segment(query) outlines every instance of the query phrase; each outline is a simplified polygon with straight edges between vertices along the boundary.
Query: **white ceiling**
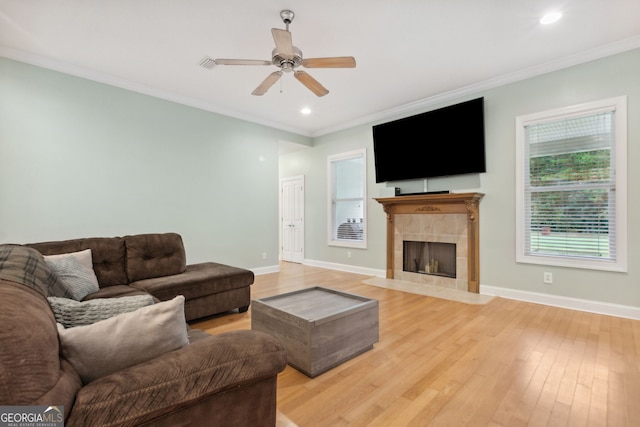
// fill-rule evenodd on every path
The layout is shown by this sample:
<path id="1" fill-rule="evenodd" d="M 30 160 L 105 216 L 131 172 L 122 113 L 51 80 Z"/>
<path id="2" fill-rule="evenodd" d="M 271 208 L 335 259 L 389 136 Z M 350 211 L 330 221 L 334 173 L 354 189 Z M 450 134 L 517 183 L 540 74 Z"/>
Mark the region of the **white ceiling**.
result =
<path id="1" fill-rule="evenodd" d="M 341 1 L 331 0 L 296 2 L 285 0 L 0 0 L 0 56 L 14 59 L 313 137 L 358 124 L 377 120 L 460 95 L 630 49 L 640 47 L 640 0 L 357 0 Z M 302 50 L 305 57 L 355 56 L 357 63 L 356 69 L 305 69 L 331 92 L 319 99 L 288 73 L 262 98 L 250 95 L 269 73 L 276 71 L 276 66 L 218 66 L 210 71 L 198 65 L 202 57 L 270 60 L 274 44 L 270 28 L 285 28 L 278 13 L 283 9 L 292 9 L 296 15 L 290 27 L 294 44 Z M 537 20 L 549 9 L 561 9 L 564 18 L 551 26 L 541 26 Z M 305 105 L 314 111 L 306 117 L 299 112 Z"/>

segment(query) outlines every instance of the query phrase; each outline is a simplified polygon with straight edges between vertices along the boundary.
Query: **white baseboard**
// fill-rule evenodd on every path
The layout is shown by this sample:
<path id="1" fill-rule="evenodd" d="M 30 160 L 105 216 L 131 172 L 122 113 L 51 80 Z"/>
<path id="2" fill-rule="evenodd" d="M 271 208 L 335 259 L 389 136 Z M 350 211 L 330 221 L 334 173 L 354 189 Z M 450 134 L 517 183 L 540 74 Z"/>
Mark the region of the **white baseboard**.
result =
<path id="1" fill-rule="evenodd" d="M 616 304 L 555 295 L 539 293 L 484 285 L 480 285 L 480 294 L 495 296 L 522 301 L 576 310 L 637 320 L 640 320 L 640 307 L 628 306 Z"/>
<path id="2" fill-rule="evenodd" d="M 251 271 L 253 271 L 254 275 L 260 275 L 264 274 L 275 273 L 280 271 L 280 269 L 279 265 L 273 265 L 275 266 L 260 267 L 256 268 L 252 268 Z"/>
<path id="3" fill-rule="evenodd" d="M 640 320 L 640 307 L 630 306 L 556 295 L 546 294 L 512 289 L 485 285 L 480 284 L 480 294 L 493 296 L 546 305 L 587 312 L 637 320 Z M 386 277 L 386 270 L 375 269 L 350 265 L 305 259 L 303 262 L 304 265 L 378 277 Z M 251 270 L 257 275 L 278 272 L 281 268 L 277 265 L 275 266 L 263 267 Z"/>
<path id="4" fill-rule="evenodd" d="M 303 264 L 311 266 L 324 268 L 348 272 L 358 274 L 362 274 L 371 276 L 382 277 L 386 277 L 386 270 L 374 269 L 363 267 L 335 263 L 331 263 L 323 261 L 318 261 L 307 259 L 303 260 Z"/>

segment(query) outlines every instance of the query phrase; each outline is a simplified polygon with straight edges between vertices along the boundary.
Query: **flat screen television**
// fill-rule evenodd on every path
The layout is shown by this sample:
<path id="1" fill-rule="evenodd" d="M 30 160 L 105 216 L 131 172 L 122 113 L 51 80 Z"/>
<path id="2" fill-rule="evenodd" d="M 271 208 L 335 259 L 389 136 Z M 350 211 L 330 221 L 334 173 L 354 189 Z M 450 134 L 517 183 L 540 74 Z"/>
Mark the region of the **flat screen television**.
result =
<path id="1" fill-rule="evenodd" d="M 484 97 L 475 99 L 382 124 L 373 126 L 373 139 L 376 182 L 407 180 L 486 172 L 484 118 Z"/>

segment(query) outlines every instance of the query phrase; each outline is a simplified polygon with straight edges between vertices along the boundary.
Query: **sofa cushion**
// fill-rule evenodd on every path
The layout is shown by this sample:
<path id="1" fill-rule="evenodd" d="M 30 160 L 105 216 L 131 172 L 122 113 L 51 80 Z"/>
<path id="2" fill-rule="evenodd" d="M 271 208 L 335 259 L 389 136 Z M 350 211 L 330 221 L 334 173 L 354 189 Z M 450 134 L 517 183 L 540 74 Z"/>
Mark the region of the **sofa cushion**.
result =
<path id="1" fill-rule="evenodd" d="M 181 235 L 174 233 L 165 233 L 161 234 L 143 234 L 128 236 L 124 237 L 126 248 L 127 260 L 126 264 L 127 274 L 130 282 L 146 279 L 179 274 L 185 271 L 186 265 L 186 256 Z"/>
<path id="2" fill-rule="evenodd" d="M 250 286 L 254 280 L 254 273 L 250 270 L 211 262 L 188 265 L 182 274 L 136 281 L 131 283 L 132 287 L 143 289 L 161 300 L 168 300 L 177 295 L 184 295 L 186 299 L 190 300 L 234 289 Z"/>
<path id="3" fill-rule="evenodd" d="M 145 295 L 149 295 L 146 291 L 126 285 L 116 285 L 112 286 L 104 287 L 97 292 L 89 295 L 84 298 L 83 301 L 88 301 L 96 299 L 117 298 L 126 296 Z M 155 302 L 160 302 L 157 298 Z"/>
<path id="4" fill-rule="evenodd" d="M 113 317 L 120 314 L 133 311 L 139 308 L 154 304 L 154 298 L 150 295 L 140 295 L 138 296 L 132 296 L 116 298 L 105 298 L 97 299 L 81 302 L 67 298 L 49 297 L 48 300 L 54 314 L 57 322 L 61 324 L 66 328 L 88 325 Z"/>
<path id="5" fill-rule="evenodd" d="M 62 281 L 71 297 L 78 301 L 82 300 L 86 296 L 99 290 L 99 286 L 97 278 L 93 270 L 92 258 L 90 248 L 82 251 L 64 254 L 44 256 L 45 261 Z"/>
<path id="6" fill-rule="evenodd" d="M 214 314 L 237 310 L 241 313 L 245 311 L 249 308 L 251 301 L 251 290 L 249 286 L 209 295 L 196 299 L 186 300 L 185 305 L 185 318 L 189 321 L 210 316 Z"/>
<path id="7" fill-rule="evenodd" d="M 184 297 L 178 296 L 172 300 L 145 307 L 85 326 L 66 329 L 58 323 L 58 332 L 63 356 L 71 363 L 85 384 L 98 378 L 154 358 L 162 354 L 182 347 L 188 344 L 187 328 L 184 313 Z"/>
<path id="8" fill-rule="evenodd" d="M 79 375 L 60 359 L 58 337 L 55 318 L 44 296 L 37 290 L 17 283 L 0 280 L 0 368 L 0 401 L 2 405 L 49 405 L 54 403 L 71 409 L 75 396 L 81 385 Z"/>
<path id="9" fill-rule="evenodd" d="M 126 260 L 124 239 L 120 237 L 112 237 L 104 238 L 101 237 L 97 238 L 87 238 L 68 240 L 27 244 L 26 246 L 33 248 L 45 255 L 50 255 L 81 251 L 87 249 L 91 249 L 92 253 L 92 259 L 94 271 L 98 280 L 100 287 L 104 287 L 116 285 L 127 285 L 128 283 L 125 267 Z"/>
<path id="10" fill-rule="evenodd" d="M 45 297 L 50 296 L 71 297 L 64 284 L 45 261 L 41 253 L 33 249 L 18 245 L 5 244 L 0 246 L 0 279 L 1 279 L 24 285 L 36 290 Z"/>
<path id="11" fill-rule="evenodd" d="M 257 331 L 244 330 L 228 332 L 198 340 L 184 348 L 141 364 L 99 379 L 86 386 L 79 392 L 69 420 L 69 425 L 245 425 L 275 425 L 265 416 L 261 421 L 239 422 L 244 418 L 236 416 L 239 410 L 254 414 L 262 407 L 261 400 L 275 398 L 275 382 L 270 392 L 255 393 L 255 387 L 242 387 L 274 377 L 286 367 L 286 350 L 276 338 Z M 193 405 L 218 393 L 215 398 L 219 399 L 236 390 L 241 390 L 233 399 L 225 400 L 226 405 L 216 408 L 215 413 L 199 413 L 203 407 Z M 179 420 L 164 423 L 156 418 L 176 413 Z M 190 412 L 179 413 L 183 409 Z"/>

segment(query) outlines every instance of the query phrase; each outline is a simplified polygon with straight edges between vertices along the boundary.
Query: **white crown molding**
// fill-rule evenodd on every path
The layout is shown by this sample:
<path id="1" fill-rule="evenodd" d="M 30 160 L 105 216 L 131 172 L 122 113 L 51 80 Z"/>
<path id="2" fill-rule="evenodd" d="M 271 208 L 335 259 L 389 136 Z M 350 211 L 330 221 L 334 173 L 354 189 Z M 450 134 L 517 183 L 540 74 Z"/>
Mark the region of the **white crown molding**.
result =
<path id="1" fill-rule="evenodd" d="M 412 114 L 419 110 L 427 109 L 440 103 L 450 101 L 491 89 L 548 73 L 635 49 L 640 47 L 640 35 L 629 38 L 556 60 L 510 73 L 463 87 L 391 109 L 386 110 L 335 126 L 311 133 L 313 138 L 365 124 L 388 121 Z"/>
<path id="2" fill-rule="evenodd" d="M 635 36 L 563 58 L 466 86 L 414 102 L 349 121 L 313 132 L 308 132 L 269 121 L 220 106 L 181 96 L 157 88 L 136 83 L 75 65 L 0 45 L 0 56 L 33 65 L 98 82 L 207 111 L 309 137 L 316 137 L 370 123 L 380 122 L 410 114 L 418 110 L 429 108 L 440 103 L 475 94 L 479 92 L 530 78 L 627 51 L 640 48 L 640 36 Z"/>
<path id="3" fill-rule="evenodd" d="M 277 123 L 265 120 L 255 116 L 249 115 L 224 107 L 188 97 L 182 96 L 150 86 L 144 85 L 69 63 L 55 60 L 44 56 L 36 55 L 19 50 L 0 45 L 0 56 L 9 59 L 96 82 L 127 90 L 149 96 L 210 112 L 285 131 L 309 137 L 311 133 L 295 128 L 287 127 Z"/>

